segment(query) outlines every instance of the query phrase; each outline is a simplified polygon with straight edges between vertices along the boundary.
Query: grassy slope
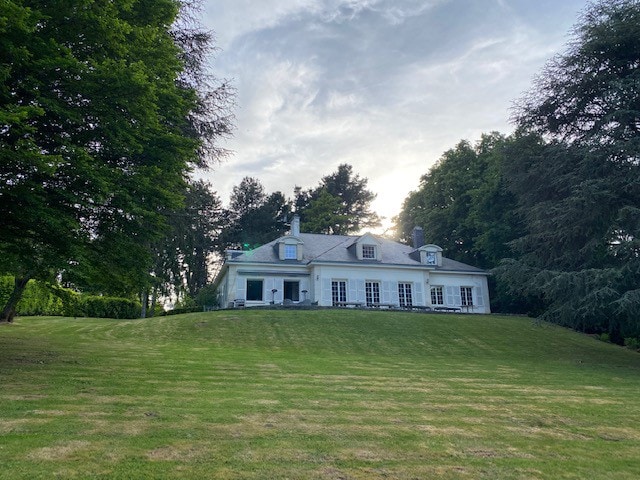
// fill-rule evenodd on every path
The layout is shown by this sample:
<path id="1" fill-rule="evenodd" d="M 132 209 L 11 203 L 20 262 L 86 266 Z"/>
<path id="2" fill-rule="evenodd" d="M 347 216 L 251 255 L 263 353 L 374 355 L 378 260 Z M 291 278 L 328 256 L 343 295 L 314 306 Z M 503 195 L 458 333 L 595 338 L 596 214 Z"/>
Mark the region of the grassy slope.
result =
<path id="1" fill-rule="evenodd" d="M 196 314 L 137 321 L 45 318 L 24 318 L 0 327 L 0 478 L 11 478 L 263 478 L 408 479 L 415 478 L 598 478 L 640 479 L 640 355 L 550 325 L 536 326 L 525 318 L 338 311 L 243 311 Z"/>

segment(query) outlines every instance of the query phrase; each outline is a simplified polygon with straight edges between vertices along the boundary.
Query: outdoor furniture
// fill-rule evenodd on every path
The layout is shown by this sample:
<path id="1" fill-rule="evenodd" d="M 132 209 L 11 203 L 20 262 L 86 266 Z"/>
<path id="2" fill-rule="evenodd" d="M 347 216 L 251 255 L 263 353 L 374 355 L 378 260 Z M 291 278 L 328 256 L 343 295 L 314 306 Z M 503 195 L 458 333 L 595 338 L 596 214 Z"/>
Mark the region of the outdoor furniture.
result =
<path id="1" fill-rule="evenodd" d="M 349 307 L 358 308 L 363 306 L 364 304 L 361 302 L 334 302 L 333 306 L 344 307 Z"/>
<path id="2" fill-rule="evenodd" d="M 375 302 L 377 303 L 372 303 L 368 305 L 369 307 L 374 308 L 385 308 L 389 309 L 394 308 L 397 306 L 395 304 L 387 303 L 383 303 Z"/>
<path id="3" fill-rule="evenodd" d="M 439 307 L 434 307 L 434 309 L 432 310 L 439 312 L 459 312 L 462 310 L 458 307 L 438 306 Z"/>

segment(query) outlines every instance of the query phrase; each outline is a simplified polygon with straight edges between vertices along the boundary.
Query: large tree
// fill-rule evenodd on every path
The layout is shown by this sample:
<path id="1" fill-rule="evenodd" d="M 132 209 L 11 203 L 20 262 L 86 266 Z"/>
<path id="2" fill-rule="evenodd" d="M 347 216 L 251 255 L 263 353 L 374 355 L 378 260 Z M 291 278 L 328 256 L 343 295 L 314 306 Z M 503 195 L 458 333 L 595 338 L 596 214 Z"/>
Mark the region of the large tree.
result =
<path id="1" fill-rule="evenodd" d="M 422 177 L 419 188 L 408 196 L 396 221 L 396 230 L 401 241 L 410 242 L 412 229 L 417 225 L 423 228 L 427 240 L 442 246 L 451 258 L 485 268 L 494 268 L 501 259 L 510 254 L 509 242 L 520 234 L 518 218 L 514 214 L 515 196 L 506 189 L 502 169 L 504 149 L 513 140 L 496 133 L 483 135 L 480 141 L 473 145 L 467 141 L 460 141 L 456 147 L 445 152 L 438 162 Z"/>
<path id="2" fill-rule="evenodd" d="M 290 203 L 281 192 L 266 193 L 263 184 L 255 177 L 244 177 L 238 185 L 234 186 L 230 198 L 230 206 L 223 213 L 223 221 L 225 225 L 220 234 L 218 244 L 220 253 L 227 249 L 251 249 L 275 239 L 285 233 L 287 229 L 287 218 L 291 208 Z"/>
<path id="3" fill-rule="evenodd" d="M 523 140 L 510 153 L 506 166 L 511 190 L 518 196 L 528 232 L 513 244 L 518 255 L 500 271 L 513 287 L 540 295 L 546 302 L 545 318 L 586 331 L 608 331 L 618 342 L 622 336 L 640 334 L 640 152 L 640 2 L 632 0 L 608 0 L 592 4 L 585 12 L 575 29 L 573 39 L 566 52 L 551 61 L 538 78 L 531 92 L 518 105 L 516 118 Z"/>
<path id="4" fill-rule="evenodd" d="M 61 1 L 9 0 L 0 3 L 0 216 L 3 222 L 0 232 L 0 269 L 16 278 L 16 288 L 2 315 L 2 320 L 12 320 L 19 297 L 29 278 L 49 278 L 72 263 L 108 258 L 103 272 L 114 272 L 114 282 L 127 281 L 140 289 L 148 279 L 142 267 L 151 261 L 149 246 L 162 232 L 164 213 L 180 205 L 187 172 L 194 166 L 205 166 L 204 148 L 230 129 L 224 103 L 226 89 L 205 83 L 203 56 L 211 36 L 188 25 L 172 29 L 185 5 L 176 0 L 129 0 L 65 2 Z"/>
<path id="5" fill-rule="evenodd" d="M 297 187 L 295 201 L 296 211 L 300 214 L 303 228 L 312 233 L 327 233 L 339 235 L 344 235 L 357 232 L 363 229 L 380 226 L 380 217 L 371 210 L 371 203 L 377 196 L 367 188 L 368 178 L 361 178 L 358 174 L 354 174 L 352 165 L 340 164 L 336 172 L 323 177 L 316 188 L 303 191 Z"/>

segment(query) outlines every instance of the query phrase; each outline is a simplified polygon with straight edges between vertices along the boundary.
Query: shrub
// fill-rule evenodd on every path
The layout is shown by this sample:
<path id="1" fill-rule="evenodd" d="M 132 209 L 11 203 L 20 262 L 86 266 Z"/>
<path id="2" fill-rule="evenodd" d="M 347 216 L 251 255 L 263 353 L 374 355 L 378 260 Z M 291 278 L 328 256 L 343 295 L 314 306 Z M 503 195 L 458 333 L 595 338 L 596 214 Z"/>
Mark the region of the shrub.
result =
<path id="1" fill-rule="evenodd" d="M 65 308 L 65 298 L 58 294 L 58 290 L 75 293 L 56 285 L 34 280 L 30 280 L 27 285 L 20 300 L 16 307 L 17 315 L 66 315 Z M 0 304 L 4 307 L 14 289 L 14 277 L 10 276 L 4 276 L 0 278 Z"/>
<path id="2" fill-rule="evenodd" d="M 624 339 L 624 345 L 631 350 L 640 351 L 640 338 L 630 337 Z"/>
<path id="3" fill-rule="evenodd" d="M 202 307 L 219 307 L 219 299 L 217 293 L 217 291 L 211 283 L 201 288 L 198 292 L 195 298 L 196 304 Z"/>
<path id="4" fill-rule="evenodd" d="M 82 296 L 80 309 L 84 316 L 102 318 L 128 319 L 139 318 L 141 311 L 141 304 L 136 301 L 124 298 L 95 296 Z"/>

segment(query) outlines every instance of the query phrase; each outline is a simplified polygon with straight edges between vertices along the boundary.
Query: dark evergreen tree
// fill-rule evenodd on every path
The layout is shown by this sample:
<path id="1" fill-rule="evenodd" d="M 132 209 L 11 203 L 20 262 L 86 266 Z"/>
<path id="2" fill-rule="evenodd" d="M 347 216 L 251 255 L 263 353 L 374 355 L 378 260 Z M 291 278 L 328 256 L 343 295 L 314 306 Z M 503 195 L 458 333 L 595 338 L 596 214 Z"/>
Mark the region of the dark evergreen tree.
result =
<path id="1" fill-rule="evenodd" d="M 515 117 L 524 140 L 509 152 L 506 165 L 510 188 L 518 197 L 528 233 L 515 242 L 516 257 L 499 271 L 505 280 L 522 291 L 534 293 L 545 299 L 544 318 L 585 331 L 610 333 L 617 342 L 625 336 L 640 334 L 640 149 L 640 1 L 614 0 L 594 3 L 586 11 L 574 32 L 574 39 L 565 53 L 550 62 L 537 80 L 530 94 L 519 103 Z"/>
<path id="2" fill-rule="evenodd" d="M 302 222 L 311 233 L 328 233 L 339 235 L 345 235 L 357 232 L 363 229 L 380 226 L 380 219 L 376 213 L 371 210 L 371 202 L 375 199 L 376 195 L 367 189 L 368 180 L 353 173 L 353 166 L 346 164 L 340 164 L 337 171 L 322 178 L 320 183 L 316 188 L 305 191 L 297 188 L 295 201 L 296 211 L 301 217 Z M 327 194 L 334 198 L 332 211 L 326 211 L 329 204 Z M 317 214 L 324 218 L 312 218 Z M 327 217 L 331 218 L 327 224 Z"/>
<path id="3" fill-rule="evenodd" d="M 230 206 L 223 214 L 224 227 L 221 231 L 218 243 L 220 253 L 227 249 L 249 250 L 279 237 L 287 231 L 287 221 L 292 206 L 280 191 L 266 195 L 264 187 L 258 179 L 251 177 L 245 177 L 238 186 L 234 186 L 230 199 Z"/>

